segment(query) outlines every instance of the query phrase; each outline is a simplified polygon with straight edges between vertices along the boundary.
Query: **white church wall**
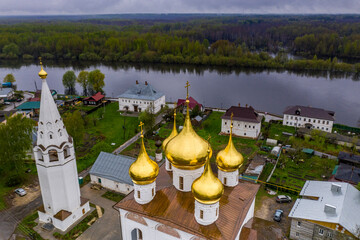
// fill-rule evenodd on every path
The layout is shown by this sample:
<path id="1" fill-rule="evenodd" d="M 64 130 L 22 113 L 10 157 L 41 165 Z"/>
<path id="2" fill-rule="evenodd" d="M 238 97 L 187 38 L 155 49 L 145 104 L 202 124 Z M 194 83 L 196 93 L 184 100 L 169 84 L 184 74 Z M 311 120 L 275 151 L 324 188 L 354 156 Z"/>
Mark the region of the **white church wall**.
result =
<path id="1" fill-rule="evenodd" d="M 239 177 L 239 173 L 238 170 L 231 172 L 226 172 L 219 169 L 218 170 L 218 177 L 221 182 L 226 186 L 233 187 L 237 185 L 239 181 L 238 182 Z"/>
<path id="2" fill-rule="evenodd" d="M 128 194 L 134 189 L 133 186 L 128 184 L 124 183 L 117 182 L 109 179 L 103 178 L 105 177 L 100 177 L 90 174 L 91 183 L 94 184 L 100 185 L 105 188 L 111 190 L 127 195 Z M 99 183 L 99 179 L 101 179 L 101 183 Z"/>
<path id="3" fill-rule="evenodd" d="M 250 219 L 254 217 L 255 201 L 255 196 L 245 218 L 241 225 L 236 238 L 234 239 L 240 239 L 240 234 L 243 227 Z"/>
<path id="4" fill-rule="evenodd" d="M 119 103 L 119 110 L 122 111 L 126 111 L 126 107 L 129 111 L 134 112 L 135 110 L 135 106 L 137 106 L 137 110 L 138 112 L 142 112 L 144 111 L 148 108 L 153 109 L 154 113 L 155 113 L 159 112 L 162 108 L 162 106 L 165 106 L 165 95 L 154 101 L 152 100 L 134 99 L 124 98 L 120 98 L 118 99 Z"/>
<path id="5" fill-rule="evenodd" d="M 173 184 L 177 190 L 185 192 L 189 192 L 191 191 L 191 187 L 194 180 L 201 176 L 202 172 L 204 171 L 204 167 L 201 167 L 197 169 L 191 170 L 185 170 L 177 168 L 173 166 L 172 165 L 173 175 Z M 182 187 L 181 189 L 180 178 L 181 177 L 183 178 L 183 182 Z"/>

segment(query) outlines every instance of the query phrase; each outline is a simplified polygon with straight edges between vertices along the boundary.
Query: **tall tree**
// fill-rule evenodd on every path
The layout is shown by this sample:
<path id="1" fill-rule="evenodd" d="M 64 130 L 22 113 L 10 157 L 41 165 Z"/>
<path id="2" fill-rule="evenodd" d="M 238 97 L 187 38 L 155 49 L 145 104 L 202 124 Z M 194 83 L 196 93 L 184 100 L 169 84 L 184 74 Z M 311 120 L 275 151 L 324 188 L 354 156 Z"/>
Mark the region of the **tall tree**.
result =
<path id="1" fill-rule="evenodd" d="M 144 124 L 145 130 L 149 130 L 153 128 L 155 124 L 155 114 L 152 114 L 152 113 L 151 109 L 147 108 L 146 110 L 139 115 L 139 120 L 143 122 Z"/>
<path id="2" fill-rule="evenodd" d="M 103 89 L 102 89 L 105 85 L 104 81 L 105 75 L 99 70 L 98 69 L 91 71 L 88 75 L 89 90 L 91 95 L 95 94 L 97 92 L 103 92 Z"/>
<path id="3" fill-rule="evenodd" d="M 9 82 L 13 83 L 17 81 L 16 80 L 14 76 L 12 75 L 14 74 L 9 73 L 11 74 L 8 74 L 4 77 L 3 82 L 6 83 L 4 82 Z"/>
<path id="4" fill-rule="evenodd" d="M 88 74 L 90 74 L 86 71 L 81 71 L 78 76 L 76 80 L 82 87 L 83 89 L 83 95 L 86 96 L 88 95 L 88 91 L 87 90 L 89 82 L 88 81 Z"/>
<path id="5" fill-rule="evenodd" d="M 78 146 L 82 142 L 85 130 L 85 123 L 81 114 L 80 111 L 77 110 L 72 113 L 66 113 L 64 117 L 64 125 L 65 125 L 69 135 L 73 138 L 75 145 Z"/>
<path id="6" fill-rule="evenodd" d="M 65 94 L 69 94 L 72 95 L 76 94 L 75 86 L 76 80 L 76 76 L 74 72 L 75 71 L 67 71 L 63 76 L 63 77 L 62 81 L 65 88 Z"/>
<path id="7" fill-rule="evenodd" d="M 34 121 L 23 116 L 19 114 L 12 117 L 6 117 L 6 124 L 0 124 L 0 172 L 6 175 L 14 173 L 19 174 L 23 172 L 24 166 L 24 161 L 26 157 L 26 152 L 31 149 L 32 143 L 32 133 L 35 123 Z"/>

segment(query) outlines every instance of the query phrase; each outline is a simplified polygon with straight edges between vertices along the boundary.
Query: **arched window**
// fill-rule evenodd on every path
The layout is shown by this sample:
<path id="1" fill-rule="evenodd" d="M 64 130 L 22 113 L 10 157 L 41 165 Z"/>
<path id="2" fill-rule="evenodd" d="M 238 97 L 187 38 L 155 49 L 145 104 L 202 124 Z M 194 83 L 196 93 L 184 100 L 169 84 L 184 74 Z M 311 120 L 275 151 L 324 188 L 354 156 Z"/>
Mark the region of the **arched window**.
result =
<path id="1" fill-rule="evenodd" d="M 44 161 L 42 152 L 39 150 L 37 151 L 36 152 L 36 156 L 39 161 Z"/>
<path id="2" fill-rule="evenodd" d="M 179 186 L 180 190 L 183 190 L 183 178 L 181 175 L 179 178 Z"/>
<path id="3" fill-rule="evenodd" d="M 53 139 L 54 135 L 53 137 L 53 132 L 49 132 L 48 135 L 49 139 Z"/>
<path id="4" fill-rule="evenodd" d="M 136 228 L 132 230 L 131 233 L 131 240 L 143 240 L 143 235 L 141 230 L 137 228 Z"/>
<path id="5" fill-rule="evenodd" d="M 58 131 L 59 136 L 61 137 L 62 136 L 62 132 L 60 128 Z"/>
<path id="6" fill-rule="evenodd" d="M 65 159 L 70 156 L 70 148 L 67 146 L 65 146 L 64 149 L 64 157 Z"/>
<path id="7" fill-rule="evenodd" d="M 53 162 L 58 161 L 58 154 L 56 150 L 49 150 L 49 158 L 50 162 Z"/>
<path id="8" fill-rule="evenodd" d="M 49 121 L 46 125 L 48 130 L 51 129 L 52 125 Z"/>

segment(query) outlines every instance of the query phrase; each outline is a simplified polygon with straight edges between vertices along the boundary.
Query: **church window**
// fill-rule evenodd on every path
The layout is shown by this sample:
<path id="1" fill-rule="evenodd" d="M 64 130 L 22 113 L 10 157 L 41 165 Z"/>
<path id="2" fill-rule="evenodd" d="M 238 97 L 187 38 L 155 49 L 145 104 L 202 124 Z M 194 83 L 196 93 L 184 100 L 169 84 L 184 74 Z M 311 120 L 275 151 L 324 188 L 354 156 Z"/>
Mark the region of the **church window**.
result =
<path id="1" fill-rule="evenodd" d="M 200 219 L 203 219 L 203 210 L 200 210 Z"/>
<path id="2" fill-rule="evenodd" d="M 224 185 L 228 184 L 227 183 L 227 179 L 228 178 L 224 177 Z"/>
<path id="3" fill-rule="evenodd" d="M 52 139 L 52 134 L 51 135 L 50 133 L 49 138 Z"/>
<path id="4" fill-rule="evenodd" d="M 44 161 L 43 156 L 41 151 L 37 151 L 36 154 L 37 152 L 37 159 L 40 161 Z"/>
<path id="5" fill-rule="evenodd" d="M 246 133 L 244 133 L 244 136 L 246 136 Z"/>
<path id="6" fill-rule="evenodd" d="M 245 125 L 245 129 L 247 126 L 248 125 Z"/>
<path id="7" fill-rule="evenodd" d="M 180 190 L 183 190 L 183 178 L 181 175 L 179 178 L 179 186 Z"/>
<path id="8" fill-rule="evenodd" d="M 224 124 L 227 125 L 227 122 L 225 120 Z"/>
<path id="9" fill-rule="evenodd" d="M 156 195 L 155 194 L 154 187 L 152 190 L 152 196 Z"/>
<path id="10" fill-rule="evenodd" d="M 47 129 L 51 129 L 51 123 L 49 122 L 46 124 L 47 128 Z"/>
<path id="11" fill-rule="evenodd" d="M 140 191 L 137 191 L 137 197 L 140 198 L 141 198 Z"/>
<path id="12" fill-rule="evenodd" d="M 60 138 L 62 136 L 62 132 L 60 128 L 58 131 Z"/>
<path id="13" fill-rule="evenodd" d="M 50 162 L 58 161 L 58 154 L 56 150 L 49 150 L 49 156 Z"/>
<path id="14" fill-rule="evenodd" d="M 138 230 L 138 240 L 142 240 L 143 239 L 142 232 L 141 230 Z"/>
<path id="15" fill-rule="evenodd" d="M 326 124 L 327 124 L 328 126 L 329 122 L 328 120 Z"/>
<path id="16" fill-rule="evenodd" d="M 101 178 L 98 178 L 98 183 L 102 184 L 101 183 Z"/>
<path id="17" fill-rule="evenodd" d="M 85 209 L 83 207 L 82 212 L 84 215 L 85 213 Z"/>
<path id="18" fill-rule="evenodd" d="M 216 208 L 216 216 L 218 216 L 218 208 Z"/>
<path id="19" fill-rule="evenodd" d="M 319 235 L 323 235 L 324 234 L 324 230 L 320 228 L 319 231 Z"/>
<path id="20" fill-rule="evenodd" d="M 70 148 L 67 146 L 65 146 L 64 149 L 64 157 L 66 158 L 70 156 Z"/>
<path id="21" fill-rule="evenodd" d="M 40 138 L 41 140 L 43 136 L 43 132 L 41 130 L 40 134 Z"/>
<path id="22" fill-rule="evenodd" d="M 253 129 L 255 129 L 255 126 L 253 126 Z"/>

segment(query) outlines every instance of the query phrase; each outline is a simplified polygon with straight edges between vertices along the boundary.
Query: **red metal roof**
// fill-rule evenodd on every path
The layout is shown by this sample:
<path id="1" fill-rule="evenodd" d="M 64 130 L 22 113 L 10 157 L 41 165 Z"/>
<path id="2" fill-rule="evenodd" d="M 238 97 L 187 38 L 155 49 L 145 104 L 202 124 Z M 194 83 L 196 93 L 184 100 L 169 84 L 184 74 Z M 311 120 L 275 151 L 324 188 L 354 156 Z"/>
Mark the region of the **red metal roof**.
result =
<path id="1" fill-rule="evenodd" d="M 101 95 L 101 92 L 99 92 L 94 95 L 90 97 L 88 97 L 82 100 L 87 101 L 98 101 L 105 97 L 102 93 Z"/>
<path id="2" fill-rule="evenodd" d="M 189 98 L 189 105 L 190 109 L 193 109 L 196 105 L 200 105 L 199 106 L 201 110 L 202 104 L 198 103 L 194 98 L 190 97 Z M 186 105 L 186 99 L 178 99 L 177 104 L 177 106 Z"/>

